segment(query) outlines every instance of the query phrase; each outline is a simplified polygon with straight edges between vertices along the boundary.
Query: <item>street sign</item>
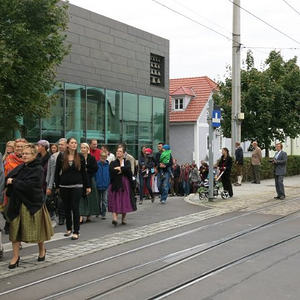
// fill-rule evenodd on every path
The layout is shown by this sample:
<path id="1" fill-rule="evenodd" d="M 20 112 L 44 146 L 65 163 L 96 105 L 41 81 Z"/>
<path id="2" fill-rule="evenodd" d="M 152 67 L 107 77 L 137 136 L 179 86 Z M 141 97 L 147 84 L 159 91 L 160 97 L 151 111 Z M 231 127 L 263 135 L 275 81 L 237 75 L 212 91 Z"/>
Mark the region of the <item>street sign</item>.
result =
<path id="1" fill-rule="evenodd" d="M 212 126 L 215 127 L 220 127 L 221 121 L 221 111 L 219 110 L 213 110 L 212 115 Z"/>

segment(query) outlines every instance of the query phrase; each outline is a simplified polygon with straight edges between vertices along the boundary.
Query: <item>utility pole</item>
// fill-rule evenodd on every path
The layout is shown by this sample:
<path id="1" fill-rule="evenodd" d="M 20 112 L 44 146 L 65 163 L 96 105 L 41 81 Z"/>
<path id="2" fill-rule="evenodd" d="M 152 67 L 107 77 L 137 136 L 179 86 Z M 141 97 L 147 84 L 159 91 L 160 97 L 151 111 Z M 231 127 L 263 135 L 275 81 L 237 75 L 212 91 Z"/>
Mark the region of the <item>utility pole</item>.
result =
<path id="1" fill-rule="evenodd" d="M 214 104 L 212 95 L 210 95 L 208 102 L 208 114 L 209 134 L 209 195 L 208 199 L 209 201 L 213 201 L 213 183 L 214 179 L 213 168 L 213 162 L 214 164 L 213 157 L 213 135 L 214 129 L 212 123 L 212 119 Z"/>
<path id="2" fill-rule="evenodd" d="M 241 48 L 240 39 L 240 0 L 233 0 L 233 17 L 232 48 L 232 103 L 231 126 L 231 155 L 234 155 L 235 151 L 235 144 L 237 141 L 241 142 L 241 118 L 242 120 L 241 111 L 241 101 L 240 97 L 241 93 L 241 88 L 240 65 L 240 52 Z"/>

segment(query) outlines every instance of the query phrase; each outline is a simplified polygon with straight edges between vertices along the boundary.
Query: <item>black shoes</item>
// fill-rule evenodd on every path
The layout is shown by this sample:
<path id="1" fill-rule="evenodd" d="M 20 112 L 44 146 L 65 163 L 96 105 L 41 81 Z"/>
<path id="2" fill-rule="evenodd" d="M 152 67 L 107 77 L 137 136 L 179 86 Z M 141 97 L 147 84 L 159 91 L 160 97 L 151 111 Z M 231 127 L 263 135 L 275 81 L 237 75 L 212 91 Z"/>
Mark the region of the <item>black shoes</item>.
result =
<path id="1" fill-rule="evenodd" d="M 285 196 L 277 196 L 273 198 L 279 200 L 284 200 L 285 198 Z"/>
<path id="2" fill-rule="evenodd" d="M 11 269 L 13 269 L 19 266 L 20 259 L 20 255 L 17 260 L 14 264 L 9 264 L 8 268 Z"/>
<path id="3" fill-rule="evenodd" d="M 114 224 L 115 228 L 118 224 L 119 223 L 115 220 L 113 220 L 112 223 L 113 226 Z"/>
<path id="4" fill-rule="evenodd" d="M 45 261 L 46 254 L 46 250 L 45 248 L 45 253 L 43 257 L 38 256 L 38 257 L 37 261 L 40 262 Z"/>

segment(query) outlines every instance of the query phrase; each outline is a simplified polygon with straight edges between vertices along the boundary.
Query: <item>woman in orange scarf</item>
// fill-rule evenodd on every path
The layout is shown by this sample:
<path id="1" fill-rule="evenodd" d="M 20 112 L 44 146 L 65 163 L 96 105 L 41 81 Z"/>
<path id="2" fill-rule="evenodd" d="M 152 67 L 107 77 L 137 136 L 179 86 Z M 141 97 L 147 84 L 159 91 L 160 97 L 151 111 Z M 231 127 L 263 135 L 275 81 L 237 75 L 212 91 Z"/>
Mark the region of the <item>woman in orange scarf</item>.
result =
<path id="1" fill-rule="evenodd" d="M 15 168 L 23 163 L 22 156 L 23 149 L 25 145 L 25 144 L 29 143 L 25 140 L 27 139 L 20 138 L 15 140 L 15 146 L 14 153 L 9 154 L 5 159 L 4 164 L 4 173 L 5 177 Z M 3 212 L 4 209 L 8 204 L 9 199 L 4 193 L 3 198 L 3 203 L 0 203 L 0 212 Z M 10 233 L 9 232 L 9 224 L 6 220 L 4 229 L 6 234 Z"/>
<path id="2" fill-rule="evenodd" d="M 5 160 L 4 167 L 4 171 L 5 177 L 15 168 L 21 164 L 23 163 L 22 157 L 22 153 L 24 145 L 27 143 L 26 139 L 21 138 L 16 140 L 15 141 L 15 151 L 7 156 Z M 6 206 L 8 201 L 8 199 L 4 194 L 4 200 L 2 204 L 0 204 L 0 210 Z"/>

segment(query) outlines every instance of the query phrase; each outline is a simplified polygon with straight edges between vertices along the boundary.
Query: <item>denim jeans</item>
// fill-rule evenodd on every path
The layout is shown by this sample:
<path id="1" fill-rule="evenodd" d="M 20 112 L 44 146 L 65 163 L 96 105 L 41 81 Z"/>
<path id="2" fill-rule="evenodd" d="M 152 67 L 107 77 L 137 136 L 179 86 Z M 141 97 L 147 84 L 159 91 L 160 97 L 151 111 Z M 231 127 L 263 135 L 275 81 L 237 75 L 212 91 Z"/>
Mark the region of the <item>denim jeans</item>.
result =
<path id="1" fill-rule="evenodd" d="M 160 201 L 164 203 L 165 203 L 167 199 L 170 186 L 170 170 L 160 170 L 159 176 L 158 178 L 159 190 L 161 194 L 161 197 Z"/>
<path id="2" fill-rule="evenodd" d="M 107 208 L 107 201 L 108 195 L 108 191 L 107 189 L 105 190 L 98 190 L 99 200 L 99 204 L 100 214 L 103 218 L 104 217 L 106 216 Z"/>
<path id="3" fill-rule="evenodd" d="M 189 195 L 190 193 L 190 186 L 189 181 L 187 181 L 183 180 L 182 183 L 185 196 Z"/>
<path id="4" fill-rule="evenodd" d="M 139 175 L 139 184 L 140 198 L 141 202 L 143 200 L 144 192 L 144 184 L 146 183 L 147 188 L 151 197 L 153 197 L 153 194 L 152 189 L 150 184 L 151 180 L 151 174 L 149 174 L 148 177 L 145 178 L 141 175 Z"/>

